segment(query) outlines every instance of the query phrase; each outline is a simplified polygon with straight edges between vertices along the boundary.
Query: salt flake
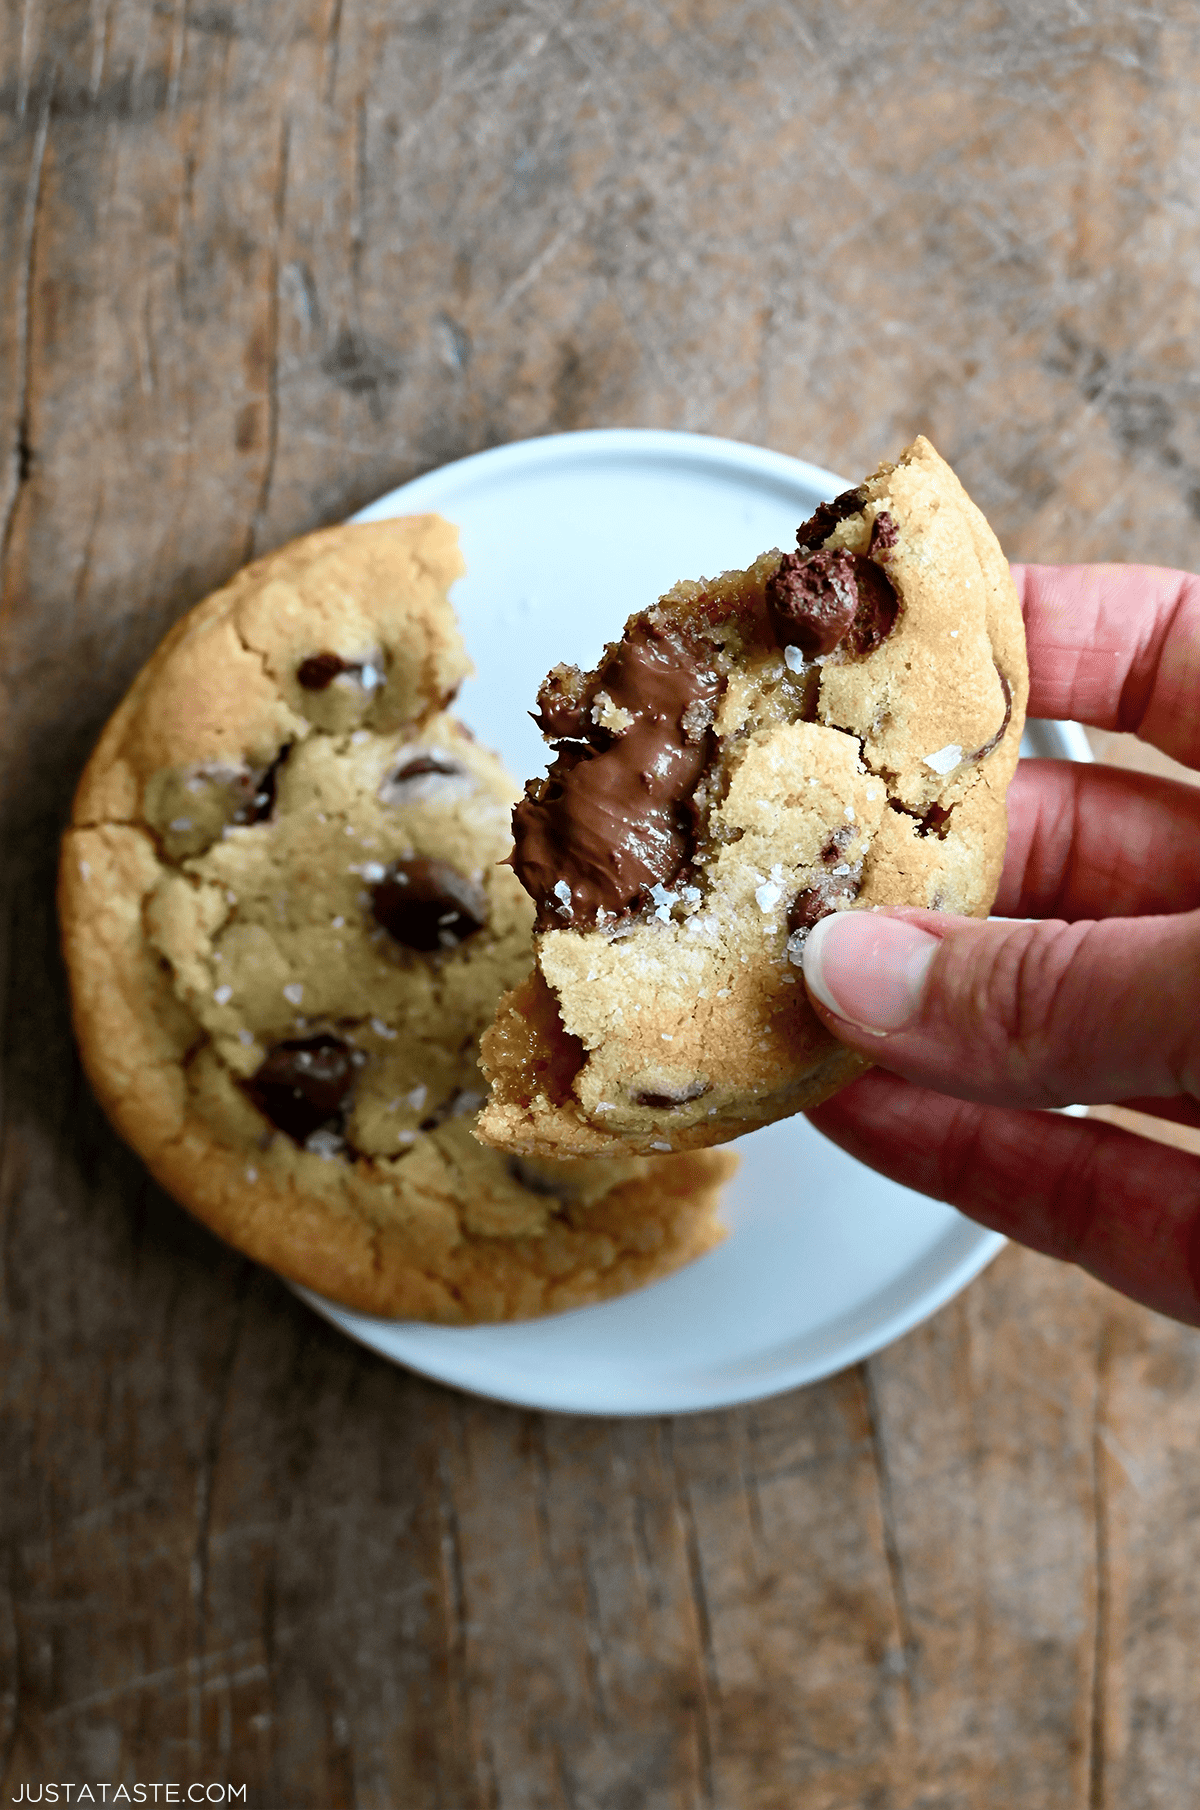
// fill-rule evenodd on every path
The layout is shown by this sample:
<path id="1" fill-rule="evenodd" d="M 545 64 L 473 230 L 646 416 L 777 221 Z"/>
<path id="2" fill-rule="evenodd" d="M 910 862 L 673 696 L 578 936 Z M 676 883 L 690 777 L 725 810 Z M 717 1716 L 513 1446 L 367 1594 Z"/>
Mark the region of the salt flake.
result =
<path id="1" fill-rule="evenodd" d="M 963 751 L 960 745 L 950 744 L 923 758 L 923 763 L 940 776 L 948 774 L 961 763 Z"/>

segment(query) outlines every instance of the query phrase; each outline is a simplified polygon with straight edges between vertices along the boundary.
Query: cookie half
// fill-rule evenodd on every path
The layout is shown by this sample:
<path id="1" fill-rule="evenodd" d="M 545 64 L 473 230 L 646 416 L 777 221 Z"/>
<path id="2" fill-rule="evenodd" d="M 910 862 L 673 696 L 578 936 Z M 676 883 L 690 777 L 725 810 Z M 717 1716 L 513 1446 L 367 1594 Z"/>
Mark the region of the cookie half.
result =
<path id="1" fill-rule="evenodd" d="M 829 911 L 910 904 L 986 916 L 998 883 L 1006 837 L 1005 795 L 1017 758 L 1028 688 L 1022 619 L 1006 561 L 986 521 L 930 444 L 923 439 L 802 525 L 796 554 L 766 553 L 748 570 L 681 585 L 631 620 L 594 672 L 555 668 L 538 695 L 539 721 L 557 756 L 546 779 L 530 782 L 514 816 L 514 869 L 536 905 L 536 973 L 505 999 L 481 1048 L 492 1091 L 478 1133 L 496 1147 L 548 1154 L 683 1150 L 711 1145 L 820 1102 L 867 1065 L 829 1035 L 809 1007 L 799 968 L 808 929 Z"/>
<path id="2" fill-rule="evenodd" d="M 323 531 L 255 564 L 181 622 L 149 662 L 107 728 L 83 777 L 63 849 L 59 900 L 77 1033 L 87 1072 L 112 1121 L 179 1201 L 241 1250 L 342 1303 L 377 1314 L 453 1322 L 522 1318 L 608 1297 L 663 1275 L 717 1242 L 716 1192 L 730 1165 L 708 1153 L 665 1161 L 623 1153 L 621 1161 L 546 1162 L 485 1150 L 470 1133 L 483 1093 L 477 1045 L 501 995 L 529 971 L 532 906 L 503 858 L 515 788 L 500 763 L 444 710 L 469 666 L 445 591 L 462 569 L 453 529 L 436 517 Z"/>

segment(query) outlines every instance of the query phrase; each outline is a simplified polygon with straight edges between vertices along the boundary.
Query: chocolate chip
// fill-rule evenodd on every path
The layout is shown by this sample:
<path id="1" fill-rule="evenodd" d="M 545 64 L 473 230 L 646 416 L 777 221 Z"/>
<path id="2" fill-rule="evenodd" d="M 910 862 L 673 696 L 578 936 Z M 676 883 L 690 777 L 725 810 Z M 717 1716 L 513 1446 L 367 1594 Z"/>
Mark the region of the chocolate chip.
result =
<path id="1" fill-rule="evenodd" d="M 670 1110 L 699 1099 L 709 1092 L 709 1083 L 696 1082 L 676 1092 L 656 1091 L 646 1091 L 634 1093 L 630 1096 L 633 1104 L 654 1110 Z"/>
<path id="2" fill-rule="evenodd" d="M 766 587 L 766 603 L 772 627 L 780 646 L 797 645 L 807 660 L 829 654 L 845 641 L 848 651 L 860 656 L 870 652 L 885 639 L 895 624 L 900 602 L 885 573 L 871 560 L 843 549 L 785 555 Z"/>
<path id="3" fill-rule="evenodd" d="M 898 540 L 898 529 L 892 516 L 887 511 L 881 511 L 876 515 L 872 528 L 868 551 L 871 557 L 885 561 Z"/>
<path id="4" fill-rule="evenodd" d="M 864 493 L 860 487 L 842 493 L 831 502 L 824 502 L 818 505 L 812 517 L 797 530 L 797 544 L 802 551 L 819 548 L 841 521 L 859 512 L 865 500 Z"/>
<path id="5" fill-rule="evenodd" d="M 854 621 L 860 597 L 855 579 L 854 556 L 844 550 L 822 551 L 815 553 L 787 554 L 766 586 L 766 601 L 772 627 L 781 646 L 798 646 L 807 660 L 833 652 Z"/>
<path id="6" fill-rule="evenodd" d="M 836 863 L 854 838 L 855 829 L 847 823 L 833 832 L 828 842 L 821 852 L 821 860 L 827 864 Z"/>
<path id="7" fill-rule="evenodd" d="M 232 821 L 239 825 L 254 825 L 269 820 L 273 814 L 276 798 L 278 773 L 289 757 L 293 744 L 289 743 L 284 745 L 269 766 L 257 777 L 250 777 L 244 785 L 249 794 L 247 800 L 235 812 Z"/>
<path id="8" fill-rule="evenodd" d="M 790 934 L 811 929 L 813 925 L 832 912 L 838 904 L 852 901 L 857 895 L 861 882 L 861 864 L 846 876 L 821 876 L 813 886 L 800 892 L 790 906 L 787 919 L 787 928 Z"/>
<path id="9" fill-rule="evenodd" d="M 324 690 L 339 675 L 353 668 L 334 652 L 326 651 L 306 658 L 297 669 L 297 682 L 305 689 L 315 691 Z"/>
<path id="10" fill-rule="evenodd" d="M 422 856 L 390 863 L 382 880 L 372 888 L 372 910 L 377 922 L 400 944 L 425 953 L 457 946 L 484 927 L 489 915 L 488 900 L 482 889 L 447 862 Z"/>
<path id="11" fill-rule="evenodd" d="M 562 1169 L 552 1170 L 549 1164 L 537 1164 L 516 1156 L 510 1156 L 506 1163 L 507 1172 L 512 1179 L 529 1192 L 539 1197 L 558 1199 L 565 1204 L 571 1198 L 575 1191 Z"/>
<path id="12" fill-rule="evenodd" d="M 886 640 L 894 628 L 899 609 L 899 599 L 890 581 L 877 564 L 855 556 L 855 576 L 858 588 L 859 606 L 847 636 L 848 650 L 860 657 L 867 655 Z"/>
<path id="13" fill-rule="evenodd" d="M 397 769 L 391 777 L 390 783 L 396 785 L 425 776 L 434 775 L 453 776 L 462 774 L 463 769 L 447 756 L 431 751 L 409 761 Z"/>
<path id="14" fill-rule="evenodd" d="M 954 807 L 934 802 L 922 812 L 889 799 L 890 808 L 913 818 L 917 824 L 917 833 L 923 838 L 933 834 L 940 840 L 944 840 L 952 813 Z"/>
<path id="15" fill-rule="evenodd" d="M 253 1076 L 241 1085 L 254 1104 L 271 1123 L 301 1146 L 317 1131 L 327 1127 L 340 1131 L 342 1108 L 365 1057 L 363 1053 L 341 1039 L 326 1033 L 306 1038 L 281 1042 L 273 1047 Z"/>
<path id="16" fill-rule="evenodd" d="M 832 909 L 826 891 L 818 886 L 799 892 L 789 909 L 787 923 L 789 933 L 809 929 Z"/>
<path id="17" fill-rule="evenodd" d="M 984 759 L 993 752 L 1006 733 L 1011 720 L 1012 708 L 1012 693 L 1010 683 L 997 665 L 996 670 L 1005 703 L 1005 711 L 1000 727 L 988 741 L 971 756 L 972 760 L 978 761 Z"/>

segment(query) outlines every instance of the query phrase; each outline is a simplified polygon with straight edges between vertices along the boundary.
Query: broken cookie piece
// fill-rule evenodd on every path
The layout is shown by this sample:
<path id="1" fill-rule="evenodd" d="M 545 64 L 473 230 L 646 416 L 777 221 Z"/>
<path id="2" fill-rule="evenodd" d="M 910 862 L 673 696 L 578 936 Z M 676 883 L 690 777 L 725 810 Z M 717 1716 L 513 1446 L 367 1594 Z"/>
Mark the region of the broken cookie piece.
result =
<path id="1" fill-rule="evenodd" d="M 113 1122 L 182 1204 L 240 1249 L 341 1303 L 378 1314 L 451 1322 L 516 1319 L 602 1300 L 668 1273 L 718 1241 L 717 1192 L 735 1159 L 713 1152 L 523 1167 L 479 1145 L 470 1132 L 484 1095 L 477 1045 L 502 993 L 529 975 L 532 906 L 503 858 L 516 788 L 499 762 L 443 709 L 468 665 L 445 589 L 462 568 L 449 524 L 426 517 L 315 534 L 259 562 L 183 620 L 153 657 L 106 728 L 80 786 L 60 868 L 60 906 L 77 1033 L 87 1073 Z"/>
<path id="2" fill-rule="evenodd" d="M 809 1008 L 799 967 L 808 930 L 832 910 L 915 904 L 984 916 L 995 893 L 1006 838 L 1005 792 L 1017 759 L 1027 688 L 1022 618 L 1006 562 L 986 521 L 927 440 L 919 439 L 896 461 L 818 510 L 798 531 L 796 551 L 766 553 L 747 570 L 679 586 L 630 622 L 593 673 L 556 667 L 539 693 L 537 717 L 555 758 L 514 811 L 512 866 L 536 905 L 536 977 L 503 1003 L 482 1047 L 493 1090 L 478 1125 L 485 1141 L 526 1155 L 679 1150 L 714 1144 L 821 1101 L 865 1066 L 830 1036 Z"/>

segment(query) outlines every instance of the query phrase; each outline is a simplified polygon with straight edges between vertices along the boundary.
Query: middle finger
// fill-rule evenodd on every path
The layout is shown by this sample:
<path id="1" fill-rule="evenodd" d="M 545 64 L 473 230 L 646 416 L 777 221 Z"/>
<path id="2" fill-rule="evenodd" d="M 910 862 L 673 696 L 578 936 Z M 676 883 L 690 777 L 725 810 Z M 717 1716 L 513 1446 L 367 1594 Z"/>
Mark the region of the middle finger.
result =
<path id="1" fill-rule="evenodd" d="M 1042 760 L 1021 761 L 1009 793 L 1009 834 L 1004 868 L 994 909 L 999 916 L 1054 917 L 1068 920 L 1166 914 L 1200 909 L 1200 789 L 1165 778 L 1110 767 Z"/>

